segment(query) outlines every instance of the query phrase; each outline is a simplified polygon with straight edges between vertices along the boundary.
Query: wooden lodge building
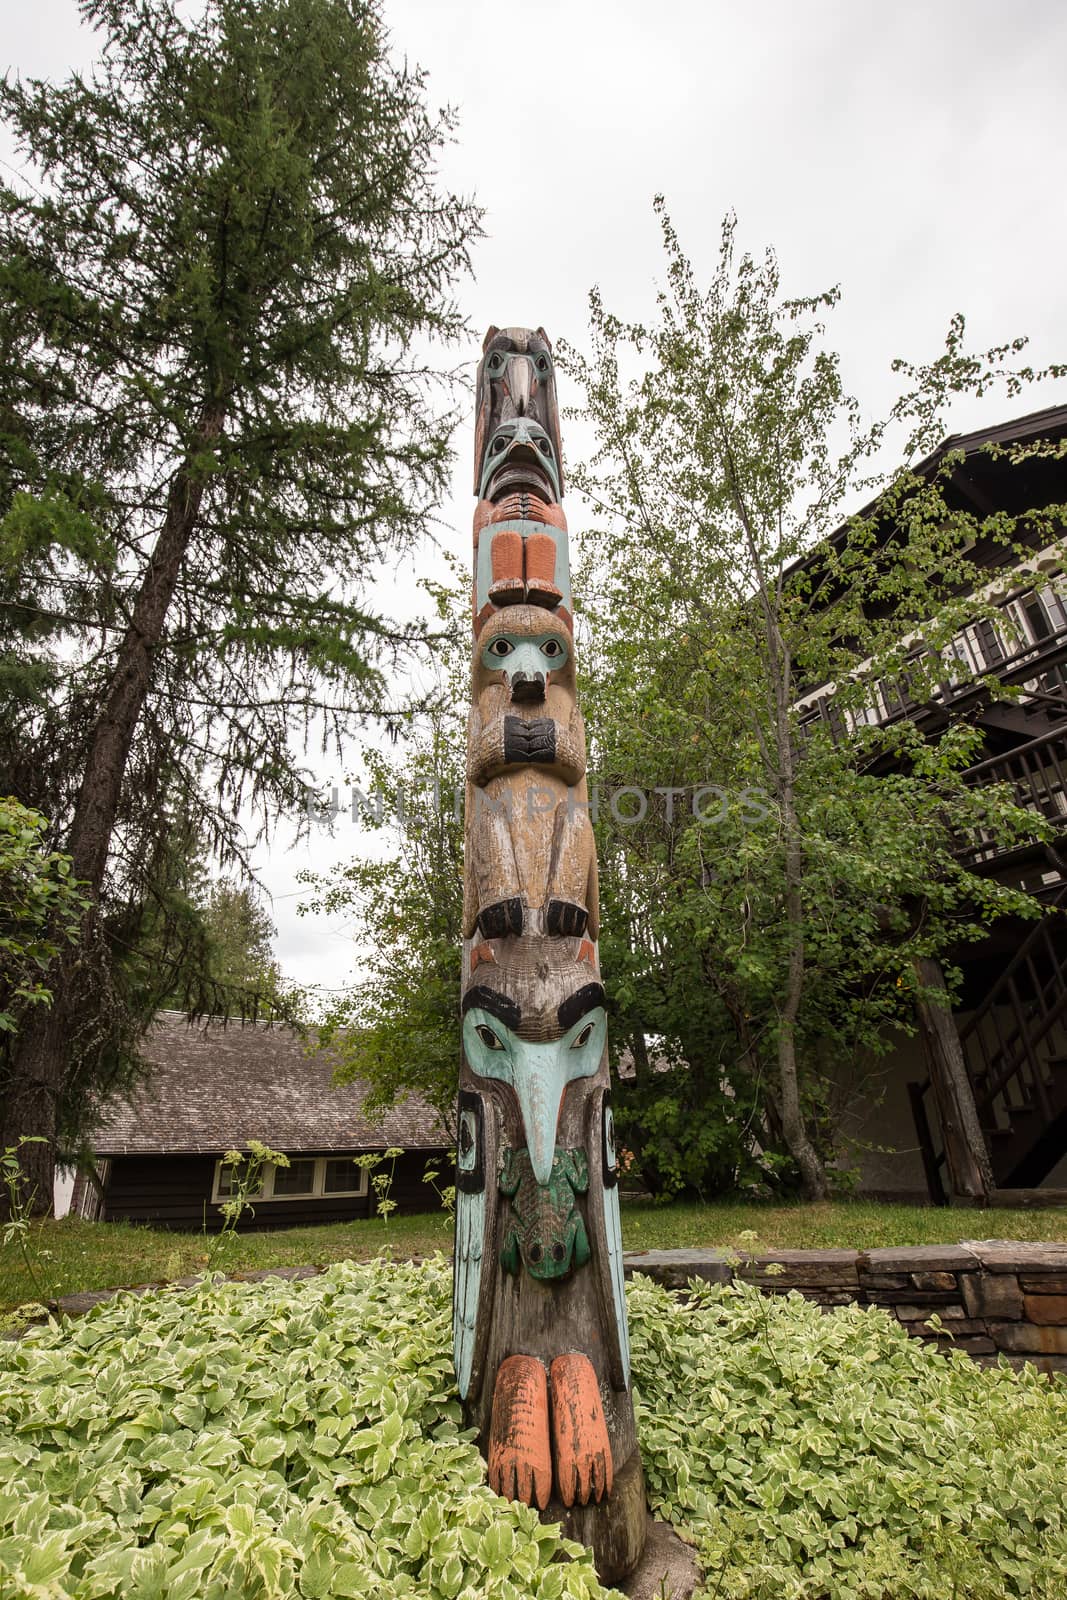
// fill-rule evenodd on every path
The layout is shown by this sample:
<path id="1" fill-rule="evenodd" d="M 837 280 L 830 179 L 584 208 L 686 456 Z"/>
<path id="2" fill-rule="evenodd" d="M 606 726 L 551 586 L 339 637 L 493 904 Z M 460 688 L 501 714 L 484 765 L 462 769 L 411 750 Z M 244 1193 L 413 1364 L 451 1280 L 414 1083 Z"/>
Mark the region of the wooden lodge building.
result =
<path id="1" fill-rule="evenodd" d="M 269 1229 L 374 1216 L 376 1198 L 367 1174 L 352 1158 L 399 1147 L 390 1194 L 399 1211 L 429 1211 L 438 1207 L 436 1192 L 422 1179 L 430 1161 L 448 1182 L 451 1140 L 429 1105 L 414 1097 L 383 1113 L 365 1114 L 366 1085 L 333 1086 L 334 1060 L 325 1053 L 310 1056 L 301 1037 L 285 1024 L 211 1020 L 190 1022 L 182 1012 L 162 1012 L 142 1048 L 152 1070 L 127 1100 L 115 1101 L 94 1138 L 95 1172 L 77 1176 L 70 1210 L 85 1217 L 188 1230 L 218 1229 L 229 1180 L 221 1159 L 229 1149 L 245 1149 L 253 1138 L 289 1157 L 289 1167 L 268 1167 L 261 1191 L 240 1223 L 241 1228 Z"/>
<path id="2" fill-rule="evenodd" d="M 903 1040 L 885 1064 L 880 1096 L 867 1099 L 846 1128 L 860 1147 L 861 1189 L 869 1195 L 940 1202 L 969 1197 L 967 1125 L 979 1149 L 983 1142 L 998 1199 L 1009 1202 L 1039 1188 L 1067 1200 L 1067 603 L 1066 526 L 1050 544 L 1048 531 L 1027 535 L 1025 517 L 1016 538 L 1030 549 L 1014 566 L 1014 580 L 991 593 L 997 613 L 963 629 L 930 672 L 923 670 L 919 699 L 907 682 L 879 682 L 869 720 L 881 726 L 906 717 L 933 736 L 963 718 L 982 733 L 982 757 L 968 774 L 975 784 L 1007 783 L 1020 803 L 1053 824 L 1053 838 L 1004 848 L 988 836 L 960 840 L 960 858 L 974 871 L 1028 891 L 1046 908 L 1040 920 L 1001 919 L 983 941 L 952 952 L 964 976 L 960 1003 L 943 1037 Z M 1059 406 L 944 442 L 918 471 L 937 471 L 950 451 L 964 459 L 952 468 L 945 499 L 982 518 L 1003 510 L 1017 516 L 1067 504 L 1067 408 Z M 800 703 L 802 720 L 822 719 L 843 739 L 851 730 L 833 704 L 833 685 L 813 685 Z M 973 561 L 1003 569 L 1004 547 L 992 544 L 970 551 Z M 1024 452 L 1038 440 L 1060 444 L 1064 454 Z M 1019 461 L 996 450 L 1023 446 Z M 912 655 L 918 660 L 926 648 L 919 639 Z"/>

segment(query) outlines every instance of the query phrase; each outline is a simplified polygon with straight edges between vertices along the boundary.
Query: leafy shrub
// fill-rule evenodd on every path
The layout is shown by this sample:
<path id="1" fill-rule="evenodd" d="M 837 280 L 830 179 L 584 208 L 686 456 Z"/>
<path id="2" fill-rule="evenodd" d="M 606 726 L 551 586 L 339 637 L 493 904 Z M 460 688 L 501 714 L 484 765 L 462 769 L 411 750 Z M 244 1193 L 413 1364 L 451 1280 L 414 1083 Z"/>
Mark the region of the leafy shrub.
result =
<path id="1" fill-rule="evenodd" d="M 0 1590 L 5 1600 L 231 1600 L 375 1595 L 387 1600 L 607 1600 L 583 1552 L 485 1488 L 483 1463 L 462 1427 L 450 1366 L 450 1272 L 440 1258 L 424 1267 L 344 1263 L 305 1283 L 225 1284 L 111 1302 L 72 1326 L 37 1329 L 0 1353 Z M 1058 1600 L 1067 1592 L 1067 1385 L 925 1352 L 885 1315 L 851 1308 L 827 1316 L 796 1296 L 769 1298 L 748 1287 L 700 1289 L 687 1307 L 643 1279 L 630 1289 L 639 1425 L 653 1506 L 697 1542 L 707 1571 L 706 1600 L 1003 1600 L 1003 1596 Z"/>
<path id="2" fill-rule="evenodd" d="M 451 1368 L 450 1273 L 440 1261 L 425 1270 L 345 1263 L 299 1286 L 277 1279 L 254 1285 L 217 1283 L 194 1292 L 115 1300 L 69 1328 L 38 1329 L 0 1355 L 0 1590 L 5 1600 L 112 1600 L 265 1600 L 276 1596 L 483 1600 L 591 1600 L 604 1594 L 585 1553 L 540 1524 L 534 1511 L 500 1501 L 484 1484 L 484 1464 L 462 1428 Z M 578 1559 L 558 1565 L 561 1545 Z"/>
<path id="3" fill-rule="evenodd" d="M 686 1531 L 699 1547 L 711 1600 L 1003 1600 L 1007 1597 L 1063 1600 L 1067 1586 L 1067 1385 L 1028 1370 L 983 1370 L 961 1351 L 945 1358 L 922 1346 L 885 1313 L 852 1306 L 827 1314 L 798 1295 L 770 1296 L 747 1284 L 694 1288 L 694 1302 L 685 1307 L 647 1280 L 637 1279 L 629 1293 L 640 1435 L 651 1502 L 656 1512 Z"/>

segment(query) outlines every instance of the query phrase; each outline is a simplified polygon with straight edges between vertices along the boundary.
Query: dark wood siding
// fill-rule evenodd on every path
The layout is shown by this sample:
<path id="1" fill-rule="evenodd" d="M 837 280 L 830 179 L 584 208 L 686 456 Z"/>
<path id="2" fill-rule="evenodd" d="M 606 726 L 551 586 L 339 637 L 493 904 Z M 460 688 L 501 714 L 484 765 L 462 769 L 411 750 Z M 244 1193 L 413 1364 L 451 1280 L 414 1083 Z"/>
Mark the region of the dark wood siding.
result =
<path id="1" fill-rule="evenodd" d="M 211 1203 L 216 1155 L 132 1155 L 113 1157 L 107 1189 L 105 1218 L 184 1230 L 217 1230 L 221 1223 L 220 1207 Z M 375 1215 L 376 1197 L 372 1187 L 366 1196 L 280 1199 L 255 1204 L 253 1215 L 246 1214 L 239 1223 L 240 1230 L 264 1230 L 350 1220 Z M 429 1212 L 438 1209 L 439 1201 L 432 1187 L 421 1180 L 430 1159 L 441 1175 L 439 1183 L 451 1180 L 445 1151 L 409 1151 L 397 1159 L 390 1198 L 396 1201 L 398 1212 Z M 305 1154 L 333 1154 L 320 1151 Z"/>

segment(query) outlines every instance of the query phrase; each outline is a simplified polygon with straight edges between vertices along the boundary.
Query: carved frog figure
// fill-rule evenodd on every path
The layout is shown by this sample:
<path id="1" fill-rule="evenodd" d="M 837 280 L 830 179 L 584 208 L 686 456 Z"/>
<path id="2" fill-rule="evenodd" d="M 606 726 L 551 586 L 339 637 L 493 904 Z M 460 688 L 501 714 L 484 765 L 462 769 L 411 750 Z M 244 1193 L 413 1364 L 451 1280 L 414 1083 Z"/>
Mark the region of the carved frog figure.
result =
<path id="1" fill-rule="evenodd" d="M 499 1177 L 499 1190 L 512 1201 L 500 1259 L 507 1272 L 518 1273 L 520 1260 L 534 1279 L 560 1279 L 590 1259 L 590 1248 L 585 1223 L 576 1202 L 576 1195 L 587 1192 L 589 1179 L 587 1157 L 584 1150 L 555 1148 L 548 1185 L 537 1184 L 528 1150 L 507 1148 Z"/>

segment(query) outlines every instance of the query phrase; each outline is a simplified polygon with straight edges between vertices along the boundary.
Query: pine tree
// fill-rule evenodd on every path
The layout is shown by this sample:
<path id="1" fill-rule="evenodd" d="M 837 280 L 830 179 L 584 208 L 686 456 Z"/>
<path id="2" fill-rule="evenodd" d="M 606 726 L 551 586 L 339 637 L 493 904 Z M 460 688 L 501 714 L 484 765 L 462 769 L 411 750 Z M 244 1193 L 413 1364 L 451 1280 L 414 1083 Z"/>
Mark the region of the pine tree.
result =
<path id="1" fill-rule="evenodd" d="M 422 75 L 391 61 L 375 0 L 211 0 L 187 18 L 177 0 L 82 0 L 82 14 L 103 36 L 98 68 L 62 83 L 4 81 L 0 110 L 27 163 L 26 178 L 0 188 L 0 613 L 7 628 L 0 680 L 0 752 L 11 764 L 5 787 L 47 811 L 89 902 L 76 945 L 48 974 L 53 1004 L 26 1015 L 6 1065 L 0 1146 L 23 1133 L 55 1138 L 57 1109 L 73 1076 L 84 1085 L 129 1028 L 105 925 L 108 904 L 145 898 L 144 865 L 174 828 L 190 826 L 224 858 L 240 851 L 239 806 L 257 803 L 263 815 L 298 804 L 303 784 L 296 738 L 316 723 L 333 736 L 387 699 L 385 673 L 415 637 L 376 613 L 366 591 L 384 555 L 411 549 L 442 486 L 450 427 L 440 416 L 426 352 L 462 327 L 451 293 L 479 224 L 474 208 L 437 187 L 434 155 L 451 130 L 450 114 L 429 114 Z M 51 1143 L 29 1181 L 49 1194 Z"/>

